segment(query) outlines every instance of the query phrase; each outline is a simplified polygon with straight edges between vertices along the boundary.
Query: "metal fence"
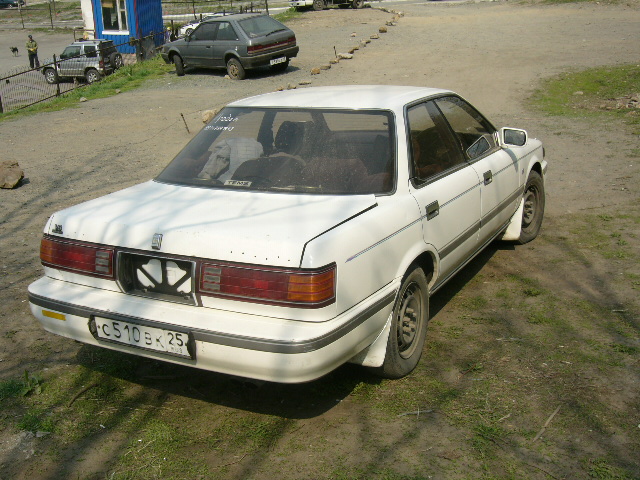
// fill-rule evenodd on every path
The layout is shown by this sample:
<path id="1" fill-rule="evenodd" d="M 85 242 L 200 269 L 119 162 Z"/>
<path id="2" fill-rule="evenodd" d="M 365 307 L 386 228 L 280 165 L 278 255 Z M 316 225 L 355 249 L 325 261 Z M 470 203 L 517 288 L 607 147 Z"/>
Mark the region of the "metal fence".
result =
<path id="1" fill-rule="evenodd" d="M 39 68 L 32 69 L 20 67 L 0 78 L 0 114 L 28 107 L 37 103 L 55 98 L 65 93 L 100 79 L 104 75 L 113 73 L 117 68 L 104 68 L 104 59 L 96 52 L 72 56 L 53 58 L 42 63 Z M 136 54 L 117 53 L 121 57 L 116 63 L 113 57 L 107 64 L 114 64 L 118 67 L 135 64 L 155 56 L 157 50 L 155 46 L 164 43 L 165 37 L 164 32 L 139 39 L 133 39 L 125 44 L 116 45 L 116 48 L 125 45 L 135 47 Z"/>
<path id="2" fill-rule="evenodd" d="M 29 2 L 16 8 L 2 10 L 2 15 L 0 18 L 0 25 L 14 27 L 20 27 L 24 29 L 31 28 L 67 28 L 76 27 L 82 25 L 82 11 L 80 6 L 80 2 L 66 2 L 52 0 L 44 3 L 33 3 Z"/>

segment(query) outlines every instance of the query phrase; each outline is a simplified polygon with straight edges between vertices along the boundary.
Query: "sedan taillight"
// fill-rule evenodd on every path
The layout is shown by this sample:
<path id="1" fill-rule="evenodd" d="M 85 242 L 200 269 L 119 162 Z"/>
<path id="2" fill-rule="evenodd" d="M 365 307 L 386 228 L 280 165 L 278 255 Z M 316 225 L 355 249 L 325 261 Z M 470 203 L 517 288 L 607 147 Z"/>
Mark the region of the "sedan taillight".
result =
<path id="1" fill-rule="evenodd" d="M 40 258 L 43 265 L 51 267 L 100 277 L 113 278 L 114 276 L 113 260 L 114 256 L 114 248 L 77 242 L 63 240 L 45 236 L 41 241 Z"/>
<path id="2" fill-rule="evenodd" d="M 257 267 L 207 263 L 203 263 L 200 270 L 199 291 L 203 295 L 288 306 L 295 306 L 305 308 L 318 308 L 332 303 L 335 299 L 335 278 L 336 266 L 332 265 L 316 270 L 300 270 L 266 269 Z"/>

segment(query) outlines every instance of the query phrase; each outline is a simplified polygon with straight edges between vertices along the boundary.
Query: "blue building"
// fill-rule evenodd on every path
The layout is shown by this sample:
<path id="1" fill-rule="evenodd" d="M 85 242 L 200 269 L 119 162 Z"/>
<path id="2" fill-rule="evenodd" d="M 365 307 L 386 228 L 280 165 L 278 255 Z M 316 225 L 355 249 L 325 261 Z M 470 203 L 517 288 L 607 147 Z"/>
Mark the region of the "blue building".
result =
<path id="1" fill-rule="evenodd" d="M 129 43 L 132 38 L 139 39 L 155 34 L 154 39 L 144 42 L 145 48 L 158 46 L 164 43 L 163 33 L 164 29 L 162 14 L 162 5 L 161 0 L 81 0 L 81 4 L 85 29 L 92 37 L 112 40 L 121 53 L 135 53 L 135 48 Z"/>

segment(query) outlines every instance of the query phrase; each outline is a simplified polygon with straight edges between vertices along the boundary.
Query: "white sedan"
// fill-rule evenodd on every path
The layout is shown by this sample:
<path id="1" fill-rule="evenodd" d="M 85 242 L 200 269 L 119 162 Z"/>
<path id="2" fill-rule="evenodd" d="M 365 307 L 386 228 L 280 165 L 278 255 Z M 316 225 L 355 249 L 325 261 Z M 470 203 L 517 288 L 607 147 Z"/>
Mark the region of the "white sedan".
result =
<path id="1" fill-rule="evenodd" d="M 213 14 L 202 17 L 200 20 L 195 20 L 184 25 L 180 27 L 178 32 L 180 37 L 189 36 L 203 21 L 226 15 L 222 12 L 218 12 Z"/>
<path id="2" fill-rule="evenodd" d="M 489 243 L 497 239 L 526 243 L 538 235 L 544 212 L 544 184 L 547 165 L 542 144 L 517 128 L 497 129 L 464 99 L 447 90 L 398 86 L 343 86 L 300 89 L 266 94 L 234 102 L 223 109 L 155 179 L 54 213 L 46 224 L 40 253 L 45 275 L 28 287 L 31 310 L 46 330 L 93 345 L 218 372 L 277 382 L 301 382 L 316 379 L 348 361 L 366 366 L 389 379 L 408 375 L 419 362 L 425 340 L 430 296 Z"/>

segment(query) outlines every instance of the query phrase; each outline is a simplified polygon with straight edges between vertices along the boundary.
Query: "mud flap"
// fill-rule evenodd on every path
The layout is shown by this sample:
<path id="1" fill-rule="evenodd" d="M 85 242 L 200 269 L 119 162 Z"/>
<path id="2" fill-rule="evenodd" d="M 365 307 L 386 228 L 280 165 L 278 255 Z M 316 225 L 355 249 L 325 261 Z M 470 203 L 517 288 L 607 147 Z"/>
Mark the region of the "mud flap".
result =
<path id="1" fill-rule="evenodd" d="M 392 310 L 383 329 L 373 343 L 358 354 L 351 358 L 348 362 L 368 367 L 381 367 L 385 358 L 387 347 L 387 343 L 390 330 L 390 326 L 392 322 L 393 310 Z"/>
<path id="2" fill-rule="evenodd" d="M 519 239 L 521 231 L 524 199 L 522 199 L 518 208 L 512 217 L 501 239 L 505 241 L 515 241 Z"/>

